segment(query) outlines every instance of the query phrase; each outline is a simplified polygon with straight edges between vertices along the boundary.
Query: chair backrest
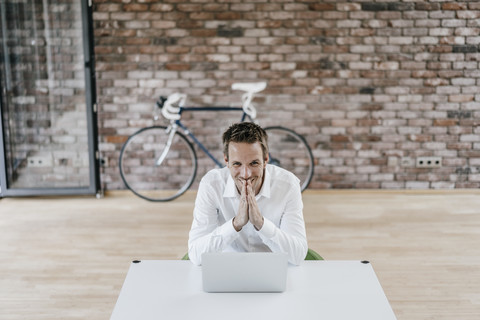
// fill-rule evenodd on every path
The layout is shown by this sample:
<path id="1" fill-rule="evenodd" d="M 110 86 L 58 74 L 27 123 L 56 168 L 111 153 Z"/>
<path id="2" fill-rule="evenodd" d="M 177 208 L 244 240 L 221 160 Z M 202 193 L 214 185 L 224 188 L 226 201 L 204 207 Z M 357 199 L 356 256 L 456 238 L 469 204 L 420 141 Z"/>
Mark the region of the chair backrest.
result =
<path id="1" fill-rule="evenodd" d="M 319 254 L 312 249 L 309 248 L 306 255 L 305 260 L 324 260 Z M 187 252 L 182 258 L 181 260 L 189 260 L 189 257 Z"/>
<path id="2" fill-rule="evenodd" d="M 324 260 L 319 254 L 312 249 L 309 248 L 306 255 L 305 260 Z"/>

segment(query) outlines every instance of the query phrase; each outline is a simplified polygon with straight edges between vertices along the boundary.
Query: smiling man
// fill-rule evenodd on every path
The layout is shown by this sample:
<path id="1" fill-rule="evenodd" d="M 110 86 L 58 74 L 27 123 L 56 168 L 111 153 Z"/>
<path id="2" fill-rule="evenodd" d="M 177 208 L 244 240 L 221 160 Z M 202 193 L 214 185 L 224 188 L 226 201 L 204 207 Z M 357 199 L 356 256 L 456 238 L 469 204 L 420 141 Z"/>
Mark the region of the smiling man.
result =
<path id="1" fill-rule="evenodd" d="M 279 167 L 268 164 L 268 138 L 266 132 L 256 124 L 247 122 L 231 125 L 223 135 L 224 156 L 226 168 L 210 170 L 201 180 L 196 198 L 193 221 L 189 236 L 189 257 L 194 264 L 201 265 L 201 255 L 206 252 L 282 252 L 288 254 L 289 262 L 297 265 L 304 259 L 308 249 L 303 214 L 303 205 L 299 180 L 291 173 Z"/>

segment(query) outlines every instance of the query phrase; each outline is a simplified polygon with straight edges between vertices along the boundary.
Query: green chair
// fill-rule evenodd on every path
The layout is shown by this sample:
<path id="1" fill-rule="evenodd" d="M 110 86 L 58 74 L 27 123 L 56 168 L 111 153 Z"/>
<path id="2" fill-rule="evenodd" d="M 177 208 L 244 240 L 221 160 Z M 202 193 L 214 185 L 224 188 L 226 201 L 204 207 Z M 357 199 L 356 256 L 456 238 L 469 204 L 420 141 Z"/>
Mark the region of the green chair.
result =
<path id="1" fill-rule="evenodd" d="M 312 249 L 309 248 L 306 255 L 305 260 L 324 260 L 319 254 Z M 189 257 L 187 252 L 182 258 L 181 260 L 189 260 Z"/>
<path id="2" fill-rule="evenodd" d="M 305 260 L 324 260 L 319 254 L 312 249 L 309 248 L 306 255 Z"/>

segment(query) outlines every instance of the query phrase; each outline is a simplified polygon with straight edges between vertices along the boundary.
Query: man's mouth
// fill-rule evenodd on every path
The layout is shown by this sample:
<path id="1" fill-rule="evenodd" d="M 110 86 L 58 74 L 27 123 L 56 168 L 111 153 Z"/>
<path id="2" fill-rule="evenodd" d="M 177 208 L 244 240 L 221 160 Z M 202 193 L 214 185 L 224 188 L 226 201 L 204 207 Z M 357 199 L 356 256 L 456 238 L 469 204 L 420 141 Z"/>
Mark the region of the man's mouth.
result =
<path id="1" fill-rule="evenodd" d="M 255 178 L 251 178 L 247 179 L 239 178 L 238 181 L 243 184 L 244 183 L 249 182 L 253 183 L 255 180 Z"/>

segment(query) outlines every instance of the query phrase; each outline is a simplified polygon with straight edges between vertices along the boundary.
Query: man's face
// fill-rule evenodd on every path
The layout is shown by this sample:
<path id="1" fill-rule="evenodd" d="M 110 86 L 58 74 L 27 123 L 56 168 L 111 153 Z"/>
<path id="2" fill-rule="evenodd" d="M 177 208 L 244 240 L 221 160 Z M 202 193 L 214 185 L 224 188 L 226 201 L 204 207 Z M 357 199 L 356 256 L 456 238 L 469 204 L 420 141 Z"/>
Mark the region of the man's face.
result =
<path id="1" fill-rule="evenodd" d="M 246 180 L 250 180 L 252 187 L 256 194 L 258 194 L 263 183 L 265 166 L 268 161 L 268 156 L 264 160 L 261 145 L 258 141 L 252 144 L 248 143 L 242 143 L 230 142 L 228 147 L 229 159 L 225 157 L 225 161 L 235 182 L 237 189 L 240 193 Z"/>

